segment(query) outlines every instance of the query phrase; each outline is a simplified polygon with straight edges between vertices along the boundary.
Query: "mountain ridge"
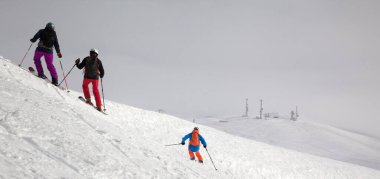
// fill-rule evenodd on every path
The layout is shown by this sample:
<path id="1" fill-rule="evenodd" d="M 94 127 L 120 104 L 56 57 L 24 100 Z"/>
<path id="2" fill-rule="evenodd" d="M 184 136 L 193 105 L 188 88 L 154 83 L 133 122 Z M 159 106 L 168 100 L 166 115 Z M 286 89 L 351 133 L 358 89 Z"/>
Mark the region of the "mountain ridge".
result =
<path id="1" fill-rule="evenodd" d="M 292 151 L 232 135 L 203 125 L 197 125 L 208 144 L 208 149 L 219 171 L 215 171 L 207 154 L 202 147 L 201 151 L 205 164 L 190 162 L 186 146 L 165 147 L 165 144 L 178 143 L 184 135 L 191 131 L 194 126 L 191 122 L 168 115 L 136 108 L 106 100 L 109 115 L 105 116 L 82 102 L 77 98 L 80 93 L 73 91 L 67 93 L 25 71 L 8 61 L 0 58 L 0 100 L 0 142 L 0 178 L 153 178 L 290 178 L 380 178 L 380 171 L 360 166 Z"/>

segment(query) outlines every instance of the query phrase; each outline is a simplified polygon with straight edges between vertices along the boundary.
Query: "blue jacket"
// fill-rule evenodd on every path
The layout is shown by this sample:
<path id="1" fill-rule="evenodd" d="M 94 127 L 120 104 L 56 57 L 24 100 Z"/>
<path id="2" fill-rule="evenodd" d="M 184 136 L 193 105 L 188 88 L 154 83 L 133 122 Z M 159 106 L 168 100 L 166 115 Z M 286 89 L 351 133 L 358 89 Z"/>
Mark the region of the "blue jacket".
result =
<path id="1" fill-rule="evenodd" d="M 189 145 L 188 149 L 192 151 L 192 152 L 196 152 L 200 150 L 198 149 L 201 147 L 197 146 L 194 146 L 189 144 Z M 207 144 L 205 140 L 202 136 L 203 135 L 197 134 L 199 135 L 199 139 L 203 146 L 206 147 L 207 147 Z M 186 135 L 182 138 L 182 142 L 184 142 L 188 139 L 192 140 L 191 139 L 192 133 L 190 133 Z"/>

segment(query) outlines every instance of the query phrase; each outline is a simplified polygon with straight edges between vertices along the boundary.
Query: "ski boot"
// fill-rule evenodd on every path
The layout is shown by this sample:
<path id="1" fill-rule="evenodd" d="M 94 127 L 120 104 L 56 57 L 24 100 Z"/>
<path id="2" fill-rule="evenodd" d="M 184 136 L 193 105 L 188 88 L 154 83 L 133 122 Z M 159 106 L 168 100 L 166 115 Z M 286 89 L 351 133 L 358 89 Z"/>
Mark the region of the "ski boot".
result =
<path id="1" fill-rule="evenodd" d="M 93 105 L 92 101 L 91 103 L 91 98 L 86 98 L 86 103 L 90 105 Z"/>
<path id="2" fill-rule="evenodd" d="M 47 77 L 43 74 L 38 74 L 38 77 L 43 79 L 47 79 Z"/>
<path id="3" fill-rule="evenodd" d="M 58 80 L 56 79 L 52 79 L 52 84 L 56 86 L 58 86 Z"/>

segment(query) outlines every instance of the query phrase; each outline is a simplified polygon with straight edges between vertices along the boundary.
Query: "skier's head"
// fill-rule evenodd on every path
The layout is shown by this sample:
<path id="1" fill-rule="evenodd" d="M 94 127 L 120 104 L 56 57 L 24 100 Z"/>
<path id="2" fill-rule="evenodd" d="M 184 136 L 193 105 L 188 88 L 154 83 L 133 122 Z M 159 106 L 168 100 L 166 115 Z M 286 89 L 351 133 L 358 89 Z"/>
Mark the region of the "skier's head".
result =
<path id="1" fill-rule="evenodd" d="M 48 22 L 50 23 L 47 23 L 45 29 L 54 31 L 55 29 L 55 27 L 53 23 L 52 22 Z"/>
<path id="2" fill-rule="evenodd" d="M 94 58 L 96 58 L 98 55 L 98 50 L 94 48 L 93 47 L 90 51 L 90 56 Z"/>
<path id="3" fill-rule="evenodd" d="M 196 134 L 194 133 L 199 134 L 199 131 L 198 127 L 194 127 L 193 132 L 192 130 L 192 134 Z"/>

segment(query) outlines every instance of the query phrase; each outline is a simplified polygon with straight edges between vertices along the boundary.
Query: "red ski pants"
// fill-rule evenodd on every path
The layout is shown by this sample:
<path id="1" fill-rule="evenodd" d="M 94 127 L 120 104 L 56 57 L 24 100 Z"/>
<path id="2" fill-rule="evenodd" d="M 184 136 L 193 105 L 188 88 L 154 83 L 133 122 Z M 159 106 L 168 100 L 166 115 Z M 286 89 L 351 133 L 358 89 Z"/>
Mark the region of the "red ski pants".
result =
<path id="1" fill-rule="evenodd" d="M 84 78 L 83 82 L 82 87 L 84 93 L 84 97 L 87 99 L 91 99 L 91 97 L 88 85 L 91 83 L 92 83 L 92 88 L 96 103 L 96 105 L 100 110 L 102 106 L 101 97 L 98 88 L 98 84 L 99 80 L 93 79 Z"/>
<path id="2" fill-rule="evenodd" d="M 203 161 L 203 159 L 199 151 L 195 152 L 196 155 L 198 159 L 198 160 Z M 194 154 L 195 153 L 190 150 L 189 151 L 188 149 L 189 153 L 191 159 L 195 157 Z"/>

